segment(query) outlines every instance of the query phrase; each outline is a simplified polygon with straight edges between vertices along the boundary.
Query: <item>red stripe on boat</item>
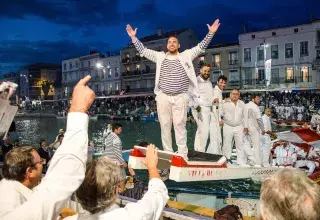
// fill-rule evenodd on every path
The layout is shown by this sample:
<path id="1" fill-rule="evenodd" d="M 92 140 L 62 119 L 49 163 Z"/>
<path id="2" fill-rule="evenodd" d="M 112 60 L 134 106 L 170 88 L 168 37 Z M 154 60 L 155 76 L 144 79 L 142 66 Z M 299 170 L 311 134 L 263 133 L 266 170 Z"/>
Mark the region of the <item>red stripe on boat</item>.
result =
<path id="1" fill-rule="evenodd" d="M 216 165 L 205 164 L 201 164 L 201 161 L 196 161 L 200 164 L 189 164 L 185 161 L 183 157 L 179 156 L 174 156 L 172 157 L 171 166 L 180 167 L 186 167 L 203 168 L 227 168 L 227 166 L 226 162 L 222 164 Z"/>
<path id="2" fill-rule="evenodd" d="M 292 132 L 293 132 L 299 136 L 302 140 L 308 143 L 318 141 L 320 141 L 320 135 L 318 134 L 314 131 L 308 128 L 296 128 L 298 129 L 293 129 Z"/>
<path id="3" fill-rule="evenodd" d="M 146 157 L 139 149 L 135 148 L 134 148 L 130 155 L 130 156 L 139 157 Z"/>

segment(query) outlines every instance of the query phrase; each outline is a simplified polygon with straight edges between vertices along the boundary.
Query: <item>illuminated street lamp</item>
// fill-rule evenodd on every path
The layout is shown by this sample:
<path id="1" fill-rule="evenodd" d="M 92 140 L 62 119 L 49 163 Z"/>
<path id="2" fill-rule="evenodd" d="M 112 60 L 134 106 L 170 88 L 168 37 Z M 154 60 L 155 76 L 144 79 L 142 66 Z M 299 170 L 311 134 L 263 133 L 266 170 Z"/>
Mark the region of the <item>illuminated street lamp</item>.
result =
<path id="1" fill-rule="evenodd" d="M 96 66 L 98 69 L 102 69 L 105 77 L 106 75 L 106 70 L 104 66 L 100 63 L 98 62 L 96 65 Z"/>

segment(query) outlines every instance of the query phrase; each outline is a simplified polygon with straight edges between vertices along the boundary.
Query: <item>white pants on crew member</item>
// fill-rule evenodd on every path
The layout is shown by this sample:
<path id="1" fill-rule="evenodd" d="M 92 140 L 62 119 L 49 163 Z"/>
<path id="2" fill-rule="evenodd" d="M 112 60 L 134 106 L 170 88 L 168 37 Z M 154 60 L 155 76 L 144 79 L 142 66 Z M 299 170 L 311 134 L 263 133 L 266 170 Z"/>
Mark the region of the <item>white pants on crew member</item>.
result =
<path id="1" fill-rule="evenodd" d="M 243 131 L 243 127 L 242 125 L 236 126 L 233 127 L 226 124 L 224 124 L 223 129 L 223 146 L 222 151 L 224 156 L 226 156 L 228 160 L 229 159 L 231 158 L 232 149 L 233 145 L 233 137 L 235 142 L 237 153 L 237 163 L 240 164 L 245 164 L 245 158 L 243 144 L 243 135 L 244 137 Z"/>
<path id="2" fill-rule="evenodd" d="M 221 132 L 221 128 L 219 124 L 219 122 L 217 110 L 212 110 L 216 112 L 211 112 L 211 116 L 210 129 L 209 133 L 210 135 L 210 143 L 209 145 L 206 153 L 215 154 L 222 154 L 222 150 L 221 147 L 222 143 Z M 212 107 L 214 108 L 214 106 Z"/>
<path id="3" fill-rule="evenodd" d="M 270 152 L 272 145 L 270 136 L 266 134 L 264 135 L 260 134 L 260 139 L 261 155 L 262 165 L 265 166 L 269 166 L 270 164 L 269 160 L 270 158 Z"/>
<path id="4" fill-rule="evenodd" d="M 261 155 L 260 138 L 260 133 L 259 129 L 252 128 L 250 129 L 249 127 L 249 137 L 250 135 L 253 150 L 254 160 L 255 161 L 255 165 L 261 165 Z"/>
<path id="5" fill-rule="evenodd" d="M 195 137 L 194 146 L 195 151 L 206 152 L 207 141 L 209 136 L 209 131 L 211 127 L 211 107 L 203 106 L 201 106 L 201 111 L 199 112 L 195 109 L 192 110 L 192 114 L 197 124 L 197 129 Z"/>
<path id="6" fill-rule="evenodd" d="M 164 150 L 173 152 L 172 143 L 172 138 L 171 134 L 172 124 L 173 122 L 174 127 L 176 143 L 178 147 L 178 153 L 182 154 L 187 156 L 188 152 L 187 143 L 187 136 L 186 125 L 188 104 L 189 100 L 189 96 L 185 93 L 174 95 L 168 95 L 164 93 L 161 93 L 156 96 L 157 106 L 158 118 L 160 123 L 162 144 Z"/>
<path id="7" fill-rule="evenodd" d="M 315 162 L 314 162 L 310 160 L 298 160 L 297 162 L 296 160 L 295 167 L 296 168 L 300 168 L 305 166 L 309 168 L 308 173 L 308 175 L 312 174 L 314 171 L 316 167 L 316 166 Z"/>

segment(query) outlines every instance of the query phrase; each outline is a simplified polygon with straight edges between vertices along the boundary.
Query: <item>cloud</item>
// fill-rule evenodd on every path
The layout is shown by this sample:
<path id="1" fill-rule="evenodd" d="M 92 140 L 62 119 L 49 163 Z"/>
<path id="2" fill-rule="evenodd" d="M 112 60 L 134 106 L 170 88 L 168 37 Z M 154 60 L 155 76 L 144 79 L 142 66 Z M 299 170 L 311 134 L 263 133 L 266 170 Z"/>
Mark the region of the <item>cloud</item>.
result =
<path id="1" fill-rule="evenodd" d="M 61 24 L 65 24 L 73 26 L 82 26 L 95 24 L 96 25 L 107 25 L 117 23 L 119 16 L 117 8 L 119 0 L 105 0 L 83 1 L 71 1 L 57 0 L 52 2 L 43 0 L 44 1 L 30 0 L 27 1 L 23 0 L 16 0 L 14 1 L 5 1 L 1 2 L 0 13 L 0 17 L 17 18 L 22 19 L 29 15 L 37 16 L 56 23 Z"/>
<path id="2" fill-rule="evenodd" d="M 27 41 L 8 40 L 0 42 L 0 72 L 4 73 L 10 71 L 17 71 L 23 66 L 28 64 L 40 62 L 55 63 L 59 64 L 64 59 L 72 57 L 76 57 L 88 54 L 90 50 L 95 49 L 99 51 L 100 48 L 109 48 L 109 45 L 103 42 L 98 41 L 94 42 L 78 42 L 76 43 L 72 41 L 57 41 L 53 42 L 45 41 L 35 41 L 37 42 Z"/>

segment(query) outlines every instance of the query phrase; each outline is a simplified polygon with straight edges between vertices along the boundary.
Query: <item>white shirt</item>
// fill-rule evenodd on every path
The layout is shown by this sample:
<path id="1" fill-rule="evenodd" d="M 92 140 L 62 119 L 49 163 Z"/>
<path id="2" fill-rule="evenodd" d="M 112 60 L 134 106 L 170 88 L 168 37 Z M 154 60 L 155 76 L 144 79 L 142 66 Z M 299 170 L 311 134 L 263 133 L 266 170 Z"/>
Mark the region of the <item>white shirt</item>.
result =
<path id="1" fill-rule="evenodd" d="M 223 105 L 222 110 L 223 122 L 228 125 L 233 127 L 242 125 L 244 117 L 244 113 L 245 105 L 243 101 L 240 100 L 239 99 L 235 105 L 232 101 L 225 102 Z"/>
<path id="2" fill-rule="evenodd" d="M 246 107 L 244 117 L 245 128 L 252 129 L 260 130 L 259 129 L 258 119 L 259 120 L 261 120 L 261 115 L 260 110 L 258 106 L 258 105 L 251 101 L 250 102 L 246 104 Z"/>
<path id="3" fill-rule="evenodd" d="M 79 215 L 79 214 L 65 218 L 67 220 L 80 220 L 84 219 L 89 220 L 123 220 L 127 219 L 134 220 L 157 220 L 159 219 L 164 208 L 169 198 L 167 189 L 165 185 L 162 180 L 157 178 L 154 178 L 149 181 L 148 190 L 141 200 L 136 203 L 131 203 L 127 204 L 124 208 L 120 208 L 109 210 L 109 209 L 101 213 L 91 215 L 85 214 L 85 216 Z"/>
<path id="4" fill-rule="evenodd" d="M 220 90 L 220 88 L 216 85 L 213 90 L 213 100 L 217 98 L 218 98 L 219 102 L 219 104 L 214 103 L 213 106 L 212 110 L 214 114 L 215 118 L 216 116 L 216 121 L 218 118 L 219 122 L 221 120 L 222 108 L 223 101 L 222 94 L 222 90 Z"/>
<path id="5" fill-rule="evenodd" d="M 270 117 L 265 114 L 262 116 L 262 119 L 264 126 L 265 131 L 272 131 L 271 122 Z M 265 136 L 270 136 L 267 134 L 265 134 Z"/>
<path id="6" fill-rule="evenodd" d="M 28 200 L 31 195 L 32 195 L 32 191 L 21 183 L 17 181 L 13 180 L 2 179 L 0 182 L 0 218 L 7 213 L 11 212 L 12 211 Z"/>
<path id="7" fill-rule="evenodd" d="M 202 101 L 201 105 L 202 104 L 204 106 L 211 107 L 213 103 L 213 93 L 212 82 L 211 84 L 210 80 L 205 80 L 199 75 L 197 78 L 198 86 L 199 90 L 200 98 Z"/>
<path id="8" fill-rule="evenodd" d="M 88 147 L 88 115 L 83 113 L 73 112 L 68 114 L 67 125 L 67 130 L 65 134 L 63 143 L 56 152 L 51 160 L 51 162 L 46 175 L 42 180 L 40 184 L 35 188 L 33 193 L 26 202 L 0 217 L 1 220 L 35 220 L 56 219 L 61 211 L 65 206 L 68 200 L 80 185 L 84 179 Z M 5 193 L 0 196 L 6 198 L 9 196 Z"/>

